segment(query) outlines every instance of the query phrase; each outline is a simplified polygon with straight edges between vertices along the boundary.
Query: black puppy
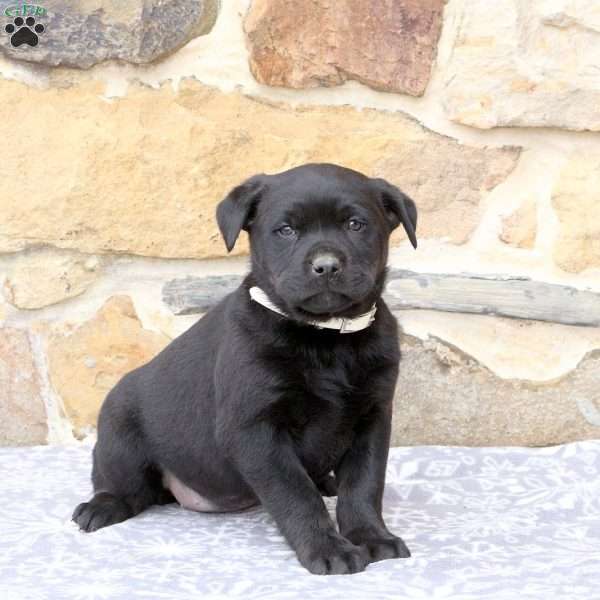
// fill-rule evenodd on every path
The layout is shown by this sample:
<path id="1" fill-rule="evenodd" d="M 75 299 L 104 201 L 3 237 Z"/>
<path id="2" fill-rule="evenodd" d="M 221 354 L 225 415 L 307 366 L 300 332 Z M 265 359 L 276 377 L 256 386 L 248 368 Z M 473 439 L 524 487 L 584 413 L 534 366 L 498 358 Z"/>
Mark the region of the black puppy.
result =
<path id="1" fill-rule="evenodd" d="M 239 287 L 147 364 L 124 376 L 107 397 L 100 412 L 92 475 L 95 496 L 75 509 L 73 520 L 87 532 L 131 518 L 150 506 L 178 500 L 183 506 L 200 511 L 232 511 L 261 503 L 269 512 L 305 567 L 312 573 L 356 573 L 373 561 L 410 555 L 404 543 L 387 529 L 382 518 L 382 500 L 399 355 L 396 321 L 381 297 L 385 279 L 389 235 L 401 222 L 415 248 L 416 209 L 413 201 L 383 179 L 371 179 L 355 171 L 330 164 L 308 164 L 273 176 L 256 175 L 231 191 L 218 207 L 217 222 L 230 252 L 242 228 L 250 232 L 252 270 Z M 337 495 L 338 533 L 320 495 Z"/>

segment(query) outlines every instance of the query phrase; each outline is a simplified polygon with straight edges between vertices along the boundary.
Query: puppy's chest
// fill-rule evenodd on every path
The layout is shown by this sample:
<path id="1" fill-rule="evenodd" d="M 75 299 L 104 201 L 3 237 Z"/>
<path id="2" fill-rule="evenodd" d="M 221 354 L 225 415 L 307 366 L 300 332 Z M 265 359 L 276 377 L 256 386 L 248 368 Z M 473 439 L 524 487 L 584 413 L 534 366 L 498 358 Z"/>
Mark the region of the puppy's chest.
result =
<path id="1" fill-rule="evenodd" d="M 332 470 L 352 443 L 354 435 L 354 428 L 360 413 L 359 407 L 355 406 L 350 398 L 343 399 L 330 397 L 326 399 L 310 395 L 306 395 L 289 409 L 286 429 L 290 436 L 297 455 L 309 474 L 317 479 Z"/>
<path id="2" fill-rule="evenodd" d="M 334 358 L 330 361 L 316 361 L 304 360 L 296 363 L 287 393 L 282 397 L 281 412 L 283 423 L 294 443 L 299 457 L 310 473 L 326 472 L 332 468 L 351 443 L 356 422 L 368 408 L 369 398 L 365 396 L 359 368 L 350 360 L 342 361 Z"/>
<path id="3" fill-rule="evenodd" d="M 289 382 L 288 391 L 292 397 L 300 394 L 304 400 L 302 404 L 306 413 L 310 415 L 321 412 L 337 414 L 341 418 L 347 413 L 353 413 L 359 408 L 355 406 L 356 400 L 356 394 L 361 391 L 364 386 L 364 377 L 359 358 L 356 354 L 347 352 L 336 354 L 334 350 L 324 349 L 305 349 L 292 361 L 288 361 L 285 368 L 287 373 L 286 377 Z"/>

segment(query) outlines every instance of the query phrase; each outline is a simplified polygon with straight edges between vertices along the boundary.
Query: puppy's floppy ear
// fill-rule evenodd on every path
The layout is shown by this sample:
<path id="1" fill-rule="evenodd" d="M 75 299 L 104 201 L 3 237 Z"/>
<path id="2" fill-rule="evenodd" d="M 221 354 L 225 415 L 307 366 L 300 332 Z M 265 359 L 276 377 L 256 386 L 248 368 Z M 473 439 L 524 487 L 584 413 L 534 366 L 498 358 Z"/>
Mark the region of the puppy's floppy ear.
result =
<path id="1" fill-rule="evenodd" d="M 228 253 L 232 250 L 242 228 L 248 231 L 255 214 L 258 203 L 266 187 L 266 175 L 262 174 L 252 177 L 233 189 L 219 204 L 217 208 L 217 222 L 225 242 Z"/>
<path id="2" fill-rule="evenodd" d="M 414 201 L 395 186 L 383 179 L 372 179 L 372 181 L 379 192 L 386 216 L 393 231 L 401 222 L 413 247 L 417 248 L 416 228 L 417 224 L 417 209 Z"/>

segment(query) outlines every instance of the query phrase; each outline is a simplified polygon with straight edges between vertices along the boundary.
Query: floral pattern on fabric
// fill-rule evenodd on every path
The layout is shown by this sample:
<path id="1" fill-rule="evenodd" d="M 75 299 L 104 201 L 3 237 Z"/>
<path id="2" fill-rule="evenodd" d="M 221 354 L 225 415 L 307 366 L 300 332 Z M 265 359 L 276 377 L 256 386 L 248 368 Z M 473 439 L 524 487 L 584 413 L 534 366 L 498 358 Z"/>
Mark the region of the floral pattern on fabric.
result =
<path id="1" fill-rule="evenodd" d="M 155 507 L 126 522 L 89 534 L 81 533 L 69 518 L 75 506 L 90 497 L 91 446 L 0 448 L 0 599 L 9 600 L 232 599 L 324 599 L 521 600 L 555 598 L 590 600 L 600 598 L 600 440 L 541 449 L 428 447 L 390 449 L 383 514 L 390 529 L 405 540 L 413 557 L 372 563 L 363 574 L 315 577 L 302 568 L 268 514 L 260 507 L 230 514 L 199 514 L 174 505 Z M 326 498 L 327 505 L 333 516 L 336 498 Z"/>

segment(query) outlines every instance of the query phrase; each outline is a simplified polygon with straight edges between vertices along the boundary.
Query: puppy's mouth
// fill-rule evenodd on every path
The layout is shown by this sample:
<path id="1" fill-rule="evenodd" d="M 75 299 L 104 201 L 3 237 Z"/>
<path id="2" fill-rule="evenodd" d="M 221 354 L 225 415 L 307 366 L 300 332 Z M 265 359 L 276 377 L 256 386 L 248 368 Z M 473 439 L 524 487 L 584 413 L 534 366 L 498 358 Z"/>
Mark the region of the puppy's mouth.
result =
<path id="1" fill-rule="evenodd" d="M 351 307 L 356 301 L 347 295 L 327 290 L 304 299 L 301 303 L 296 306 L 296 310 L 301 314 L 310 318 L 329 317 L 344 311 Z"/>

